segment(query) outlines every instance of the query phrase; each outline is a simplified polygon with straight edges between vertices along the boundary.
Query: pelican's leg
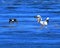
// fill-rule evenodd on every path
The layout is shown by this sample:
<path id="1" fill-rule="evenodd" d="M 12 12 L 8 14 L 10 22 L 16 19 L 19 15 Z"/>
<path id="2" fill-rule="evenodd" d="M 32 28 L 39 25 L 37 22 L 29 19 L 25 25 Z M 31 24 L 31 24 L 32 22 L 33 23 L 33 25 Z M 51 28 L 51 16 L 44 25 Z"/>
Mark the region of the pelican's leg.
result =
<path id="1" fill-rule="evenodd" d="M 41 25 L 40 28 L 41 30 L 44 26 L 45 28 L 45 25 Z"/>

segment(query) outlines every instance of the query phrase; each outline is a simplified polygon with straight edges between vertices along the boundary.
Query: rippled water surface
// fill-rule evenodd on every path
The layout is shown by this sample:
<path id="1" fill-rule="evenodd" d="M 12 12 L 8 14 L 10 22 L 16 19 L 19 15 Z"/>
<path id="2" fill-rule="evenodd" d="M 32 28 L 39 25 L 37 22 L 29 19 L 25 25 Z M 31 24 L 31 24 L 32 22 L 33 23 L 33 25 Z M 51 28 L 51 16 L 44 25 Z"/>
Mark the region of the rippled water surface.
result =
<path id="1" fill-rule="evenodd" d="M 0 48 L 60 48 L 60 0 L 0 0 Z M 42 28 L 40 28 L 41 26 L 37 21 L 37 20 L 38 19 L 34 18 L 37 14 L 38 16 L 38 14 L 42 16 L 43 20 L 45 20 L 47 16 L 48 17 L 50 18 L 49 21 L 48 25 Z M 11 18 L 15 18 L 19 21 L 17 22 L 19 23 L 9 24 L 9 19 Z"/>

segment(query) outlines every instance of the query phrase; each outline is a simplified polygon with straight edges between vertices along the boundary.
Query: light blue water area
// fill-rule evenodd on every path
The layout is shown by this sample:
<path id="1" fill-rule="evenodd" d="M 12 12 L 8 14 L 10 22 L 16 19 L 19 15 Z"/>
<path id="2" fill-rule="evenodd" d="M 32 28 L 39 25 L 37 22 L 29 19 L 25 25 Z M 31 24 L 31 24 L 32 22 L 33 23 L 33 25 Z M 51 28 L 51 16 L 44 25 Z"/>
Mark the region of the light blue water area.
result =
<path id="1" fill-rule="evenodd" d="M 0 3 L 0 48 L 60 48 L 60 0 L 1 0 Z M 41 24 L 38 23 L 36 18 L 33 18 L 37 15 L 41 15 L 41 16 L 43 19 L 44 21 L 48 16 L 50 18 L 49 21 L 48 25 L 42 28 L 41 29 Z M 18 22 L 19 23 L 9 24 L 9 19 L 12 18 L 16 18 Z"/>

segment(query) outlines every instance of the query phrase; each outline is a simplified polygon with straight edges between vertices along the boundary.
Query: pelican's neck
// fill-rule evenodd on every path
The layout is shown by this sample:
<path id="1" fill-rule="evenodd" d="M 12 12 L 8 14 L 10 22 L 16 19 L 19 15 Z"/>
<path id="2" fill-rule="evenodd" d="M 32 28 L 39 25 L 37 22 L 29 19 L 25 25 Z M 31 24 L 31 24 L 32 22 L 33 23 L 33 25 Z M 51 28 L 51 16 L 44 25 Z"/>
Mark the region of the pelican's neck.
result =
<path id="1" fill-rule="evenodd" d="M 43 18 L 39 17 L 37 18 L 38 22 L 42 21 L 42 19 Z"/>

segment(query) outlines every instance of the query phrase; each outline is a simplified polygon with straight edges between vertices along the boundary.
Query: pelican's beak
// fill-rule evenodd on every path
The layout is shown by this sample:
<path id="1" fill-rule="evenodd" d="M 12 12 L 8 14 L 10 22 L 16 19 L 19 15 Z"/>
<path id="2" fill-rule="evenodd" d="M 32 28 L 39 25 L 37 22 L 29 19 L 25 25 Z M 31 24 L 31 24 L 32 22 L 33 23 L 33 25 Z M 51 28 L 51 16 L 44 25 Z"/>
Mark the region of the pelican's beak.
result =
<path id="1" fill-rule="evenodd" d="M 34 18 L 37 18 L 35 15 Z"/>
<path id="2" fill-rule="evenodd" d="M 34 18 L 38 18 L 40 17 L 34 16 Z"/>

